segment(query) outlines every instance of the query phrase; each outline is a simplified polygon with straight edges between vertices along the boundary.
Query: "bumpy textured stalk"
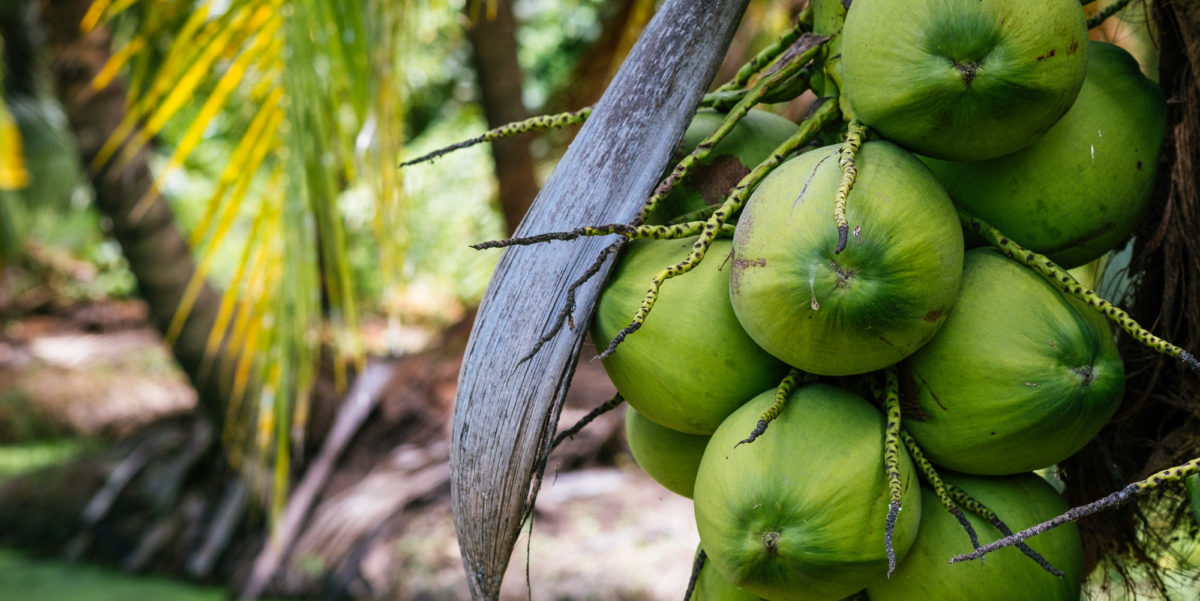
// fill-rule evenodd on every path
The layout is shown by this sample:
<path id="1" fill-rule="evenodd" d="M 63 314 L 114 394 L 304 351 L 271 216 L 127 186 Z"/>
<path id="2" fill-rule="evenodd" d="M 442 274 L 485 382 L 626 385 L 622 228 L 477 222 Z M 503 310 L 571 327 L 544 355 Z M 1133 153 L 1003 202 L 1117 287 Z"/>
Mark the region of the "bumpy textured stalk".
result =
<path id="1" fill-rule="evenodd" d="M 885 371 L 885 383 L 883 401 L 886 417 L 884 441 L 884 468 L 888 480 L 890 500 L 885 525 L 885 550 L 888 561 L 888 577 L 896 568 L 896 558 L 893 543 L 896 522 L 901 509 L 902 487 L 900 468 L 900 448 L 901 410 L 899 396 L 899 376 L 894 365 Z"/>
<path id="2" fill-rule="evenodd" d="M 819 105 L 810 118 L 803 122 L 799 131 L 775 149 L 770 157 L 758 165 L 737 184 L 722 205 L 712 214 L 687 258 L 657 274 L 651 282 L 646 295 L 629 325 L 615 335 L 607 349 L 600 354 L 601 358 L 609 356 L 627 336 L 640 328 L 656 301 L 660 287 L 665 280 L 687 273 L 702 261 L 712 242 L 733 214 L 739 211 L 752 190 L 767 174 L 781 163 L 787 156 L 813 139 L 822 128 L 837 117 L 839 112 L 836 102 L 826 101 Z"/>
<path id="3" fill-rule="evenodd" d="M 608 400 L 593 409 L 569 428 L 558 434 L 552 442 L 551 446 L 551 450 L 555 449 L 568 439 L 579 433 L 589 424 L 601 415 L 610 411 L 621 405 L 624 401 L 623 397 L 620 393 L 616 393 Z"/>
<path id="4" fill-rule="evenodd" d="M 1178 359 L 1195 371 L 1200 371 L 1200 362 L 1189 352 L 1153 334 L 1136 322 L 1128 313 L 1099 296 L 1092 290 L 1082 285 L 1066 270 L 1043 255 L 1027 250 L 1007 237 L 997 229 L 960 208 L 959 215 L 963 224 L 981 236 L 992 246 L 1007 256 L 1033 269 L 1068 295 L 1073 296 L 1104 315 L 1140 343 L 1157 352 Z"/>
<path id="5" fill-rule="evenodd" d="M 506 124 L 488 131 L 476 137 L 441 148 L 411 160 L 400 163 L 399 167 L 404 167 L 429 161 L 454 151 L 482 143 L 522 134 L 562 128 L 583 123 L 591 114 L 593 107 L 588 106 L 576 111 L 537 116 L 521 121 Z M 771 45 L 764 49 L 740 68 L 734 79 L 705 96 L 702 106 L 709 106 L 732 93 L 740 92 L 752 77 L 773 61 L 796 41 L 805 32 L 800 22 L 793 26 Z"/>
<path id="6" fill-rule="evenodd" d="M 987 521 L 1003 534 L 1010 534 L 1011 530 L 992 510 L 960 489 L 942 480 L 936 469 L 925 457 L 917 442 L 907 431 L 901 430 L 901 437 L 907 448 L 911 457 L 942 504 L 958 521 L 969 536 L 973 549 L 979 549 L 980 545 L 977 534 L 959 507 L 960 505 Z M 1040 553 L 1021 542 L 1018 547 L 1022 552 L 1036 562 L 1041 567 L 1052 574 L 1062 577 L 1064 573 L 1055 568 Z"/>
<path id="7" fill-rule="evenodd" d="M 554 338 L 561 329 L 565 321 L 573 331 L 575 327 L 573 316 L 576 305 L 576 293 L 580 287 L 598 273 L 610 255 L 616 254 L 630 239 L 622 237 L 600 251 L 588 269 L 571 283 L 567 289 L 563 305 L 558 313 L 554 322 L 542 335 L 527 354 L 521 359 L 520 363 L 530 360 L 547 343 Z"/>
<path id="8" fill-rule="evenodd" d="M 978 535 L 959 507 L 955 503 L 947 489 L 946 485 L 934 467 L 924 455 L 922 450 L 912 436 L 906 430 L 900 429 L 900 437 L 905 445 L 914 464 L 924 477 L 926 482 L 933 490 L 943 507 L 954 516 L 969 536 L 973 549 L 977 549 L 980 547 Z"/>
<path id="9" fill-rule="evenodd" d="M 986 520 L 1004 535 L 1008 536 L 1012 534 L 1012 530 L 987 506 L 975 499 L 959 488 L 951 484 L 946 484 L 946 488 L 956 502 L 978 516 Z M 1056 568 L 1038 552 L 1022 542 L 1015 542 L 1016 547 L 1046 571 L 1061 578 L 1065 574 Z M 976 544 L 976 549 L 980 548 Z"/>
<path id="10" fill-rule="evenodd" d="M 774 42 L 759 52 L 745 64 L 740 67 L 734 79 L 718 87 L 714 92 L 722 92 L 744 88 L 752 77 L 774 61 L 782 53 L 790 47 L 805 32 L 802 23 L 798 20 L 796 24 L 784 33 Z"/>
<path id="11" fill-rule="evenodd" d="M 714 146 L 727 136 L 741 119 L 773 88 L 786 81 L 805 66 L 820 49 L 823 39 L 810 35 L 800 37 L 776 63 L 776 70 L 764 75 L 728 113 L 713 133 L 707 137 L 672 169 L 671 173 L 660 182 L 651 196 L 646 200 L 635 222 L 640 223 L 657 208 L 660 203 L 689 172 L 693 166 L 710 155 Z"/>
<path id="12" fill-rule="evenodd" d="M 809 65 L 792 74 L 787 80 L 781 81 L 764 96 L 760 102 L 771 104 L 785 102 L 795 99 L 809 89 L 813 72 Z M 704 97 L 700 104 L 700 108 L 710 108 L 722 112 L 728 112 L 739 102 L 745 98 L 749 90 L 745 89 L 737 89 L 710 93 Z"/>
<path id="13" fill-rule="evenodd" d="M 857 174 L 857 168 L 854 159 L 865 137 L 867 128 L 859 119 L 855 118 L 850 121 L 847 134 L 839 153 L 839 166 L 842 172 L 842 176 L 837 189 L 834 202 L 834 221 L 838 231 L 838 241 L 834 254 L 840 254 L 845 248 L 848 242 L 849 227 L 846 215 L 847 198 L 854 185 Z"/>
<path id="14" fill-rule="evenodd" d="M 738 442 L 735 446 L 743 444 L 751 443 L 764 433 L 768 426 L 781 412 L 788 398 L 798 383 L 803 372 L 795 368 L 791 368 L 788 373 L 781 381 L 777 388 L 772 406 L 761 416 L 756 426 L 748 437 Z"/>
<path id="15" fill-rule="evenodd" d="M 618 393 L 591 411 L 570 428 L 556 436 L 551 443 L 541 455 L 534 471 L 535 475 L 532 482 L 531 493 L 535 499 L 540 489 L 545 471 L 551 454 L 563 441 L 575 435 L 595 419 L 604 413 L 620 405 L 625 399 Z M 523 524 L 528 521 L 531 533 L 534 506 L 531 502 L 523 510 L 521 520 Z"/>
<path id="16" fill-rule="evenodd" d="M 472 245 L 471 248 L 479 250 L 512 246 L 521 246 L 553 241 L 566 241 L 588 236 L 601 236 L 618 234 L 627 239 L 678 239 L 696 235 L 706 227 L 707 221 L 693 221 L 679 224 L 661 225 L 632 225 L 622 223 L 580 227 L 566 232 L 552 232 L 525 237 L 488 241 Z M 733 226 L 723 224 L 717 234 L 732 236 Z"/>
<path id="17" fill-rule="evenodd" d="M 1002 548 L 1018 544 L 1031 537 L 1068 522 L 1074 521 L 1107 508 L 1119 505 L 1138 495 L 1154 489 L 1163 484 L 1182 481 L 1189 476 L 1200 472 L 1200 458 L 1195 458 L 1183 464 L 1162 470 L 1143 480 L 1132 483 L 1109 495 L 1091 503 L 1073 508 L 1054 518 L 998 540 L 968 553 L 953 557 L 949 563 L 954 563 L 982 558 L 987 554 Z"/>
<path id="18" fill-rule="evenodd" d="M 509 123 L 488 131 L 479 136 L 444 147 L 417 158 L 401 163 L 398 167 L 404 167 L 429 161 L 454 151 L 478 144 L 521 134 L 556 129 L 583 123 L 590 115 L 593 109 L 589 106 L 573 112 L 536 116 L 519 122 Z"/>

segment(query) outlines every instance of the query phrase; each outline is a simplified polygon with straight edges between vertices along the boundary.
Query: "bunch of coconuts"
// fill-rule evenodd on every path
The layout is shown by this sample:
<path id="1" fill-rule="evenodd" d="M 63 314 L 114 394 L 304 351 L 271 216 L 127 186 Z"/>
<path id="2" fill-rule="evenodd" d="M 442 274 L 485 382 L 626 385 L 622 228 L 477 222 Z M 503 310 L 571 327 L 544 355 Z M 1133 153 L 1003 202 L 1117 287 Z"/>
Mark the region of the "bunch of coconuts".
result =
<path id="1" fill-rule="evenodd" d="M 1123 395 L 1124 373 L 1109 321 L 1088 304 L 963 228 L 964 214 L 981 219 L 1030 254 L 1065 269 L 1089 263 L 1126 241 L 1148 202 L 1165 126 L 1165 99 L 1131 56 L 1119 47 L 1087 40 L 1085 13 L 1077 0 L 1028 3 L 999 0 L 854 0 L 845 16 L 838 72 L 843 113 L 872 132 L 851 157 L 855 178 L 845 198 L 845 229 L 833 227 L 833 200 L 845 182 L 846 144 L 809 148 L 780 164 L 759 184 L 738 216 L 734 237 L 714 240 L 705 261 L 664 285 L 644 324 L 604 358 L 604 367 L 627 404 L 627 440 L 638 465 L 669 490 L 691 498 L 705 558 L 692 598 L 834 601 L 857 595 L 873 600 L 1076 601 L 1082 584 L 1080 538 L 1071 524 L 1026 540 L 1040 562 L 1011 547 L 978 562 L 947 564 L 948 558 L 972 549 L 963 520 L 986 542 L 1005 534 L 970 510 L 953 516 L 904 446 L 888 451 L 887 418 L 876 393 L 886 371 L 897 382 L 904 429 L 943 481 L 988 508 L 1014 531 L 1044 521 L 1068 509 L 1053 486 L 1033 471 L 1052 466 L 1081 449 L 1114 413 Z M 647 221 L 661 223 L 720 201 L 730 185 L 797 130 L 794 122 L 753 110 L 712 152 L 694 181 L 685 180 Z M 606 348 L 637 310 L 655 273 L 687 256 L 695 239 L 634 241 L 627 246 L 597 306 L 590 332 L 598 348 Z M 723 115 L 702 110 L 681 145 L 688 150 L 716 128 Z M 890 503 L 898 494 L 900 511 L 885 529 Z"/>

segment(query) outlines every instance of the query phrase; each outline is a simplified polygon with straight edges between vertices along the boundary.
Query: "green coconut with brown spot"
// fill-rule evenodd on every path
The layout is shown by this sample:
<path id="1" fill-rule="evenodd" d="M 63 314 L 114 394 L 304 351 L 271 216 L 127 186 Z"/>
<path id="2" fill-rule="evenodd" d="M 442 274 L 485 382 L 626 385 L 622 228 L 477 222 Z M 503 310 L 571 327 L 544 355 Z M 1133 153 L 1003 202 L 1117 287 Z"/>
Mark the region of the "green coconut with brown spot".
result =
<path id="1" fill-rule="evenodd" d="M 693 434 L 709 435 L 734 410 L 763 390 L 774 387 L 787 372 L 787 366 L 764 351 L 745 333 L 734 314 L 729 299 L 729 268 L 722 259 L 730 253 L 731 241 L 720 238 L 713 243 L 707 259 L 689 273 L 666 281 L 661 287 L 658 300 L 639 329 L 626 337 L 613 352 L 602 360 L 604 368 L 619 392 L 643 416 L 673 430 Z M 614 336 L 629 324 L 644 297 L 650 281 L 658 272 L 688 256 L 695 237 L 677 240 L 640 240 L 629 244 L 599 298 L 590 331 L 597 348 L 606 349 Z"/>
<path id="2" fill-rule="evenodd" d="M 733 585 L 771 601 L 836 601 L 864 588 L 869 581 L 885 576 L 888 566 L 884 539 L 889 500 L 888 484 L 883 465 L 884 416 L 876 407 L 853 393 L 823 383 L 797 386 L 778 416 L 754 442 L 738 445 L 754 428 L 760 415 L 774 403 L 774 389 L 763 393 L 732 414 L 712 436 L 701 463 L 694 490 L 697 529 L 710 563 Z M 921 510 L 919 484 L 909 456 L 901 449 L 902 506 L 893 537 L 894 552 L 901 561 L 916 538 Z"/>
<path id="3" fill-rule="evenodd" d="M 762 182 L 749 199 L 735 231 L 730 286 L 733 308 L 746 331 L 764 349 L 791 365 L 810 373 L 835 376 L 865 373 L 891 365 L 911 354 L 934 335 L 957 296 L 963 255 L 962 229 L 950 198 L 930 171 L 908 151 L 886 141 L 867 141 L 856 155 L 858 176 L 847 200 L 847 217 L 851 231 L 846 249 L 837 254 L 838 232 L 833 219 L 833 202 L 842 174 L 838 164 L 838 145 L 814 150 L 785 161 Z"/>
<path id="4" fill-rule="evenodd" d="M 1082 568 L 1082 544 L 1076 525 L 1068 523 L 1028 539 L 1026 543 L 1064 574 L 1061 578 L 1045 570 L 1014 546 L 987 555 L 986 560 L 949 564 L 948 558 L 972 551 L 971 542 L 958 520 L 943 508 L 932 490 L 922 486 L 923 501 L 920 527 L 915 544 L 890 578 L 877 580 L 866 589 L 871 601 L 1010 601 L 1020 599 L 1043 601 L 1079 601 L 1081 592 Z M 1051 485 L 1036 475 L 1026 474 L 1004 477 L 989 477 L 944 473 L 945 480 L 957 486 L 995 512 L 1013 532 L 1020 531 L 1067 512 L 1068 506 Z M 1004 534 L 978 516 L 968 513 L 967 518 L 983 542 L 1000 539 Z"/>
<path id="5" fill-rule="evenodd" d="M 758 164 L 770 156 L 773 150 L 797 132 L 798 125 L 783 117 L 763 110 L 751 109 L 723 139 L 714 146 L 707 157 L 692 167 L 687 176 L 659 203 L 658 208 L 644 221 L 649 224 L 661 224 L 685 214 L 721 204 L 729 191 Z M 682 159 L 717 129 L 728 114 L 710 109 L 700 109 L 694 116 L 673 157 L 673 164 Z"/>
<path id="6" fill-rule="evenodd" d="M 973 162 L 925 161 L 946 187 L 955 202 L 1028 249 L 1045 255 L 1066 268 L 1085 264 L 1124 242 L 1139 222 L 1150 199 L 1166 125 L 1166 103 L 1158 84 L 1143 75 L 1136 60 L 1123 48 L 1102 42 L 1089 42 L 1087 76 L 1076 101 L 1064 117 L 1033 145 L 1011 154 L 986 161 Z"/>
<path id="7" fill-rule="evenodd" d="M 1038 274 L 988 247 L 967 252 L 962 285 L 957 302 L 937 335 L 906 362 L 907 392 L 913 404 L 905 413 L 905 426 L 934 463 L 962 472 L 989 475 L 1026 472 L 1056 464 L 1082 448 L 1108 420 L 1119 405 L 1124 390 L 1124 369 L 1108 322 L 1101 314 L 1063 293 Z"/>

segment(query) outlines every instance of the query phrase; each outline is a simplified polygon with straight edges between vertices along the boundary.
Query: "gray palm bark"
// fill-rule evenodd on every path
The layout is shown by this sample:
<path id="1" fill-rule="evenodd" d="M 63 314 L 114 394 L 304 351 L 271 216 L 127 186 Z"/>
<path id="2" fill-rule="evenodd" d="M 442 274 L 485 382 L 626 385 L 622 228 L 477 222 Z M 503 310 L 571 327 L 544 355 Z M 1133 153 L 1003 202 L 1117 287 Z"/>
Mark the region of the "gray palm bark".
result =
<path id="1" fill-rule="evenodd" d="M 527 361 L 522 360 L 556 317 L 571 281 L 583 272 L 609 240 L 591 238 L 578 241 L 506 248 L 482 302 L 460 372 L 451 442 L 452 500 L 460 549 L 474 600 L 498 600 L 502 579 L 525 516 L 537 493 L 530 487 L 553 439 L 563 398 L 583 341 L 583 328 L 561 331 Z M 632 220 L 666 168 L 671 151 L 682 136 L 694 110 L 713 77 L 747 4 L 746 0 L 670 0 L 661 7 L 633 49 L 594 112 L 534 202 L 516 235 L 567 230 L 586 224 L 625 222 Z M 601 286 L 612 262 L 577 292 L 576 324 L 588 322 Z"/>

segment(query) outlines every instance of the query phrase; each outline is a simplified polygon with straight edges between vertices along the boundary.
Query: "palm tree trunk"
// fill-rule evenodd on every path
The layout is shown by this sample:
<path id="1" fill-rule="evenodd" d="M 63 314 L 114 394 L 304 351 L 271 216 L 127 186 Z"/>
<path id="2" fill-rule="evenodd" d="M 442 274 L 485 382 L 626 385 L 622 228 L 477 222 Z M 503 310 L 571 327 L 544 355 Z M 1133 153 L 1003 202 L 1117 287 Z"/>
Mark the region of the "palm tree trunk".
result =
<path id="1" fill-rule="evenodd" d="M 489 128 L 523 120 L 529 116 L 522 100 L 522 71 L 517 58 L 516 24 L 510 2 L 499 2 L 493 19 L 481 14 L 476 16 L 466 33 L 472 49 L 472 57 L 480 92 L 480 100 Z M 528 136 L 515 136 L 492 141 L 491 148 L 498 184 L 500 205 L 505 218 L 508 234 L 514 232 L 529 208 L 538 191 L 534 162 Z"/>
<path id="2" fill-rule="evenodd" d="M 98 208 L 111 225 L 111 233 L 120 245 L 157 330 L 166 332 L 197 268 L 191 249 L 176 225 L 171 210 L 160 196 L 146 210 L 132 215 L 134 207 L 154 184 L 143 150 L 122 166 L 113 162 L 88 170 Z M 44 10 L 40 20 L 46 33 L 56 91 L 77 141 L 83 164 L 89 166 L 104 143 L 126 115 L 126 94 L 118 78 L 101 89 L 94 89 L 90 83 L 110 58 L 110 33 L 102 27 L 84 35 L 78 27 L 92 0 L 61 0 L 53 3 L 53 10 Z M 172 348 L 174 357 L 199 393 L 200 407 L 219 427 L 228 390 L 215 377 L 203 378 L 204 348 L 216 316 L 221 297 L 205 284 Z"/>

